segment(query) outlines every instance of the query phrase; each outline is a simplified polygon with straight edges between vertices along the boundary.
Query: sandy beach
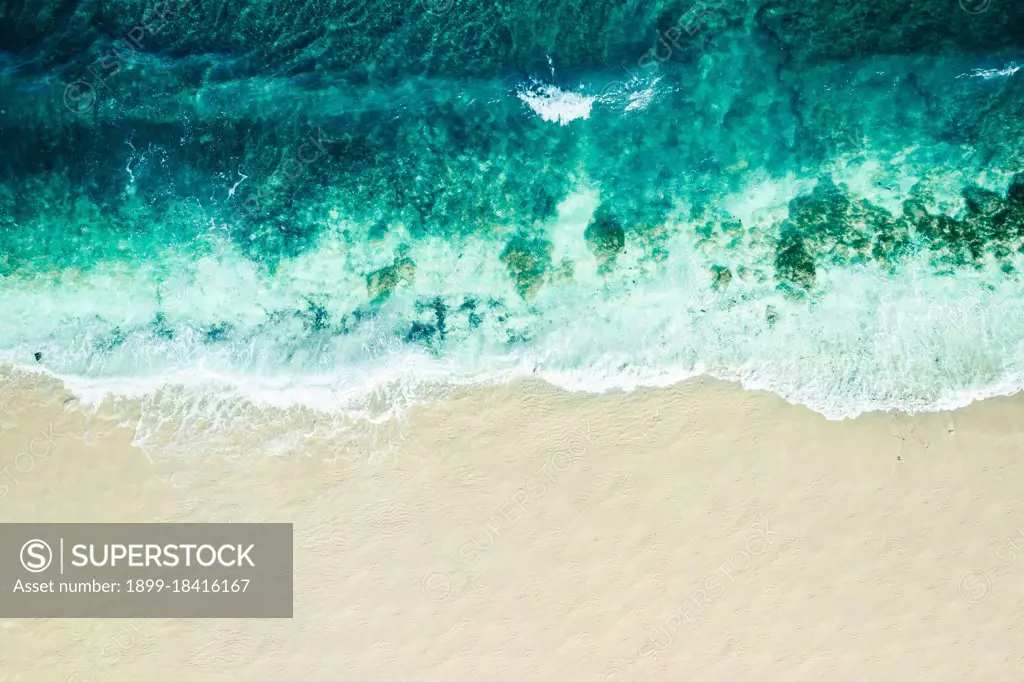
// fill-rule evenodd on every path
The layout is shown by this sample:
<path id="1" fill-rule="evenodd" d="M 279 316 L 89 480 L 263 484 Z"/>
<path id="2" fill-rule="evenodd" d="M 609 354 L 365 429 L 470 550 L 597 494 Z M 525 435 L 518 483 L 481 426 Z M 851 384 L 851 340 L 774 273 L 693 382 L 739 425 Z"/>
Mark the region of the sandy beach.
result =
<path id="1" fill-rule="evenodd" d="M 1024 668 L 1024 564 L 1016 555 L 1024 544 L 1023 467 L 1020 459 L 1024 401 L 1019 397 L 991 399 L 954 412 L 918 415 L 872 414 L 834 422 L 771 395 L 713 381 L 694 381 L 669 389 L 597 396 L 570 394 L 537 384 L 466 390 L 441 403 L 413 408 L 402 423 L 321 438 L 312 412 L 277 413 L 274 433 L 258 433 L 259 409 L 217 438 L 193 435 L 188 450 L 131 445 L 142 406 L 132 401 L 111 401 L 96 410 L 78 404 L 53 380 L 21 375 L 6 379 L 0 428 L 0 520 L 9 521 L 287 521 L 295 525 L 295 617 L 290 620 L 1 620 L 0 679 L 9 682 L 449 680 L 465 679 L 635 682 L 669 680 L 970 680 L 1011 679 Z M 187 438 L 166 434 L 165 446 Z"/>

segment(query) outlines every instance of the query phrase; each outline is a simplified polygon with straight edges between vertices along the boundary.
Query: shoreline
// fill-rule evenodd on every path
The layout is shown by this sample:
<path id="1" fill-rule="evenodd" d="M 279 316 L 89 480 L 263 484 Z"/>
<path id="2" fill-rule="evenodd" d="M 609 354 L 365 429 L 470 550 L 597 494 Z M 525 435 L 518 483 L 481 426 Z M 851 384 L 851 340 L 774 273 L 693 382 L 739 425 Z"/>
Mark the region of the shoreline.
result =
<path id="1" fill-rule="evenodd" d="M 855 420 L 870 415 L 920 415 L 948 413 L 995 399 L 1011 398 L 1024 393 L 1024 386 L 1017 387 L 1009 377 L 983 388 L 963 389 L 957 394 L 938 399 L 921 408 L 879 407 L 874 399 L 865 407 L 838 407 L 829 410 L 808 403 L 795 392 L 771 386 L 769 382 L 747 376 L 720 376 L 700 367 L 676 377 L 591 388 L 585 387 L 565 372 L 503 372 L 492 377 L 415 379 L 411 382 L 394 379 L 374 380 L 360 367 L 335 373 L 309 386 L 288 385 L 289 377 L 255 377 L 263 382 L 242 387 L 242 378 L 230 375 L 177 372 L 166 377 L 140 377 L 128 388 L 129 379 L 104 379 L 61 376 L 41 367 L 0 362 L 0 384 L 39 385 L 41 390 L 62 392 L 69 401 L 99 410 L 108 405 L 153 402 L 179 395 L 184 401 L 216 402 L 228 408 L 284 413 L 299 412 L 350 422 L 361 421 L 376 424 L 399 418 L 410 409 L 448 400 L 473 391 L 492 391 L 511 386 L 514 391 L 549 391 L 582 398 L 627 397 L 635 393 L 682 390 L 707 383 L 728 385 L 746 393 L 763 393 L 833 421 Z"/>

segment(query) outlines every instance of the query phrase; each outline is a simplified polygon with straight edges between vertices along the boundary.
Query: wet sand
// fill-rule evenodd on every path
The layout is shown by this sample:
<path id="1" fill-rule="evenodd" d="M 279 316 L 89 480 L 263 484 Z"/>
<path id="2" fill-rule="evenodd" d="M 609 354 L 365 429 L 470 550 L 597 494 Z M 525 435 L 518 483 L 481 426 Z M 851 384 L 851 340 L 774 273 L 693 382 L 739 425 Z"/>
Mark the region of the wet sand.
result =
<path id="1" fill-rule="evenodd" d="M 979 680 L 1016 678 L 1024 666 L 1024 531 L 1023 398 L 997 398 L 953 412 L 915 416 L 874 414 L 838 423 L 764 393 L 713 381 L 694 381 L 669 389 L 597 396 L 568 394 L 536 383 L 461 392 L 442 403 L 414 408 L 405 422 L 328 437 L 310 412 L 278 413 L 272 429 L 256 409 L 230 433 L 190 435 L 169 426 L 144 449 L 131 445 L 142 407 L 132 401 L 111 402 L 96 411 L 77 404 L 54 381 L 22 376 L 5 379 L 0 400 L 0 521 L 287 521 L 295 524 L 295 617 L 290 620 L 0 620 L 0 680 L 16 682 L 254 681 L 531 680 L 628 682 L 671 680 Z"/>

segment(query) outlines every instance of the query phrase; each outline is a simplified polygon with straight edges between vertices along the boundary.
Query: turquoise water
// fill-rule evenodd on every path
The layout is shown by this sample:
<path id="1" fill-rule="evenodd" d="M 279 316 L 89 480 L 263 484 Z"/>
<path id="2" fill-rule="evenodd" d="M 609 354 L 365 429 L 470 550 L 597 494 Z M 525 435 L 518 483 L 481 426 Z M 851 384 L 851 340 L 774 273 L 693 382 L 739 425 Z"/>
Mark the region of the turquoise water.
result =
<path id="1" fill-rule="evenodd" d="M 463 1 L 254 3 L 29 1 L 7 11 L 0 34 L 0 362 L 57 374 L 84 395 L 148 393 L 166 385 L 233 391 L 264 401 L 340 409 L 379 399 L 414 401 L 438 383 L 482 383 L 535 374 L 566 388 L 591 391 L 669 384 L 699 373 L 740 381 L 838 418 L 873 409 L 940 409 L 1024 387 L 1024 116 L 1024 7 L 994 0 L 931 3 L 799 2 L 521 3 L 511 6 Z"/>

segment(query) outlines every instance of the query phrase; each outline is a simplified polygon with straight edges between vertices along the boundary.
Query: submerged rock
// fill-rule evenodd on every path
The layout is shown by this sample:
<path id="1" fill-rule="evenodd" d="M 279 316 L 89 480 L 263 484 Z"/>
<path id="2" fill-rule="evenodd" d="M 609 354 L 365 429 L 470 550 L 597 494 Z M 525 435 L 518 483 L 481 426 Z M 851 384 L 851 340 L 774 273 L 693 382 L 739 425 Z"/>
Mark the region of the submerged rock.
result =
<path id="1" fill-rule="evenodd" d="M 841 238 L 845 233 L 843 225 L 851 207 L 851 202 L 843 188 L 836 185 L 829 177 L 823 177 L 815 186 L 810 194 L 798 196 L 789 202 L 789 215 L 792 222 L 808 235 L 821 235 L 834 238 Z"/>
<path id="2" fill-rule="evenodd" d="M 551 267 L 553 246 L 547 240 L 522 236 L 516 236 L 507 244 L 500 257 L 514 281 L 514 286 L 518 294 L 526 301 L 535 297 L 544 283 L 545 276 Z"/>
<path id="3" fill-rule="evenodd" d="M 816 274 L 816 266 L 813 257 L 806 248 L 804 236 L 798 231 L 794 229 L 788 229 L 783 232 L 776 250 L 774 263 L 776 272 L 776 278 L 782 288 L 796 294 L 807 292 L 814 286 Z"/>
<path id="4" fill-rule="evenodd" d="M 713 265 L 711 269 L 713 280 L 713 288 L 717 291 L 724 291 L 729 285 L 733 277 L 731 270 L 726 266 Z"/>
<path id="5" fill-rule="evenodd" d="M 988 218 L 994 216 L 1000 212 L 1005 208 L 1003 199 L 995 192 L 975 186 L 970 186 L 963 189 L 962 194 L 965 200 L 969 212 L 975 214 Z"/>
<path id="6" fill-rule="evenodd" d="M 928 206 L 932 199 L 919 183 L 903 201 L 903 215 L 896 219 L 886 209 L 863 198 L 851 198 L 846 188 L 824 177 L 810 193 L 796 197 L 789 203 L 789 219 L 783 224 L 775 249 L 776 277 L 781 287 L 791 294 L 812 289 L 819 266 L 845 266 L 873 261 L 892 270 L 915 252 L 929 251 L 939 272 L 949 273 L 960 267 L 981 267 L 990 254 L 1001 260 L 1024 248 L 1024 174 L 1019 174 L 1012 183 L 1006 199 L 995 192 L 976 186 L 964 187 L 962 193 L 967 209 L 962 219 L 940 213 L 929 213 Z"/>
<path id="7" fill-rule="evenodd" d="M 598 260 L 600 270 L 604 275 L 613 268 L 617 256 L 625 246 L 625 231 L 621 225 L 610 213 L 599 208 L 593 219 L 584 232 L 584 237 L 590 250 Z"/>
<path id="8" fill-rule="evenodd" d="M 926 220 L 930 217 L 924 202 L 918 198 L 910 198 L 903 201 L 903 213 L 906 218 L 916 223 Z"/>
<path id="9" fill-rule="evenodd" d="M 1007 201 L 1012 206 L 1024 209 L 1024 173 L 1017 173 L 1012 179 L 1008 191 Z"/>
<path id="10" fill-rule="evenodd" d="M 390 265 L 370 273 L 366 278 L 368 294 L 371 300 L 377 302 L 385 300 L 395 291 L 400 284 L 413 282 L 415 275 L 415 263 L 408 257 L 400 256 Z"/>

